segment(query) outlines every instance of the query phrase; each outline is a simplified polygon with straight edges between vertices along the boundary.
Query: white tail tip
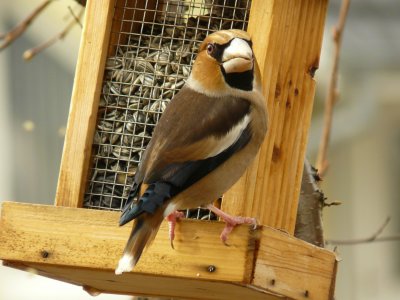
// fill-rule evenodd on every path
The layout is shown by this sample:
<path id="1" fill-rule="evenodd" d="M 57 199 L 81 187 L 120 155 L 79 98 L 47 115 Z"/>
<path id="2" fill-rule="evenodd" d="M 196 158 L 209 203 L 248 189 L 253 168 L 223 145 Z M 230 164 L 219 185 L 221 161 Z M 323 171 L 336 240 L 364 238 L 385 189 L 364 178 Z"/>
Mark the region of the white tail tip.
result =
<path id="1" fill-rule="evenodd" d="M 119 261 L 118 266 L 115 271 L 115 272 L 116 275 L 120 275 L 124 272 L 131 272 L 135 264 L 134 260 L 132 255 L 128 254 L 124 254 L 122 258 Z"/>

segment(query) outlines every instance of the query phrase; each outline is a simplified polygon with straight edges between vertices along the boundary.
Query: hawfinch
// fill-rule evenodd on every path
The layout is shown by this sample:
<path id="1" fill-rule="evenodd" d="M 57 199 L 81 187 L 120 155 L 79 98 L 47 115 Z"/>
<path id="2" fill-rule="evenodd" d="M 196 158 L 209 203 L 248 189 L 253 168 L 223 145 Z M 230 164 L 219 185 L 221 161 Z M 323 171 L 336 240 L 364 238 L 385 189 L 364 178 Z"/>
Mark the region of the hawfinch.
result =
<path id="1" fill-rule="evenodd" d="M 201 44 L 190 75 L 185 84 L 172 100 L 164 112 L 155 129 L 152 139 L 143 155 L 126 205 L 123 210 L 120 220 L 121 226 L 135 218 L 136 220 L 115 274 L 131 271 L 139 259 L 144 249 L 154 238 L 164 217 L 168 217 L 172 230 L 169 237 L 173 240 L 173 230 L 178 214 L 174 211 L 205 206 L 217 214 L 228 224 L 221 236 L 223 242 L 235 224 L 256 222 L 253 218 L 231 217 L 209 203 L 218 198 L 236 182 L 256 155 L 267 131 L 267 119 L 265 99 L 262 94 L 259 70 L 253 54 L 251 38 L 246 32 L 239 30 L 223 30 L 209 35 Z"/>

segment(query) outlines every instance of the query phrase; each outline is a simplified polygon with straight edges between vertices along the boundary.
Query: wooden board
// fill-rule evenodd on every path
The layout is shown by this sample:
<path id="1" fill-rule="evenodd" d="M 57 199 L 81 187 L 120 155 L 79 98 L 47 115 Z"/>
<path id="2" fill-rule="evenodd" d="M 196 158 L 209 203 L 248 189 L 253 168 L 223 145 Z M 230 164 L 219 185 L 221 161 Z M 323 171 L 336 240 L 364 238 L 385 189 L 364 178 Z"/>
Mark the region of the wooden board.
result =
<path id="1" fill-rule="evenodd" d="M 283 235 L 280 231 L 265 226 L 262 231 L 255 267 L 254 278 L 252 284 L 261 288 L 296 299 L 310 299 L 314 300 L 333 299 L 337 261 L 336 256 L 330 251 L 318 247 L 297 239 L 289 235 Z"/>
<path id="2" fill-rule="evenodd" d="M 222 206 L 224 210 L 232 214 L 256 217 L 261 224 L 282 229 L 293 234 L 295 225 L 298 201 L 300 190 L 304 158 L 307 145 L 307 140 L 315 91 L 314 73 L 318 67 L 328 0 L 300 0 L 296 1 L 286 0 L 253 0 L 250 13 L 248 31 L 252 37 L 255 55 L 258 61 L 261 71 L 264 94 L 266 98 L 269 116 L 269 127 L 266 139 L 257 158 L 250 169 L 233 188 L 224 195 Z"/>
<path id="3" fill-rule="evenodd" d="M 89 165 L 99 99 L 100 99 L 101 88 L 113 14 L 115 0 L 88 0 L 85 9 L 85 17 L 78 60 L 76 70 L 64 146 L 56 195 L 56 205 L 74 207 L 81 207 L 82 205 Z"/>
<path id="4" fill-rule="evenodd" d="M 45 263 L 51 264 L 114 270 L 117 264 L 129 235 L 131 226 L 118 227 L 119 213 L 114 212 L 67 208 L 42 205 L 28 205 L 9 202 L 5 202 L 2 207 L 0 242 L 1 246 L 0 255 L 1 259 Z M 253 265 L 254 245 L 255 241 L 254 232 L 247 226 L 239 227 L 229 239 L 230 248 L 226 246 L 218 239 L 224 225 L 220 223 L 185 220 L 185 226 L 177 225 L 176 231 L 175 250 L 171 248 L 168 236 L 168 226 L 164 221 L 155 241 L 143 255 L 134 272 L 162 275 L 171 275 L 183 277 L 220 280 L 250 283 L 250 276 Z M 207 270 L 209 266 L 215 266 L 216 271 L 211 273 Z M 44 252 L 48 254 L 43 257 Z"/>
<path id="5" fill-rule="evenodd" d="M 304 294 L 307 289 L 311 299 L 327 299 L 333 289 L 336 270 L 336 259 L 334 254 L 292 237 L 281 231 L 264 226 L 255 230 L 243 225 L 236 228 L 228 239 L 229 247 L 222 244 L 218 237 L 225 224 L 217 222 L 190 220 L 182 220 L 177 224 L 175 251 L 169 245 L 167 225 L 163 223 L 155 241 L 143 255 L 134 272 L 129 274 L 138 278 L 157 277 L 157 286 L 160 279 L 166 277 L 164 295 L 169 295 L 174 277 L 176 287 L 185 284 L 199 291 L 225 286 L 215 283 L 226 283 L 246 286 L 250 289 L 290 297 L 294 299 L 304 299 Z M 118 227 L 119 213 L 94 210 L 7 202 L 2 205 L 0 224 L 0 259 L 31 266 L 58 277 L 106 291 L 124 293 L 129 291 L 121 290 L 121 285 L 126 287 L 126 275 L 114 276 L 114 271 L 130 231 L 130 226 Z M 148 290 L 133 286 L 130 293 L 148 294 Z M 215 272 L 208 272 L 209 266 L 215 266 Z M 109 282 L 117 286 L 111 287 L 103 282 Z M 153 283 L 149 281 L 147 285 L 149 290 Z M 274 280 L 274 286 L 270 284 Z"/>
<path id="6" fill-rule="evenodd" d="M 130 273 L 117 277 L 111 272 L 80 268 L 62 267 L 31 263 L 24 265 L 18 263 L 6 262 L 6 265 L 20 269 L 32 269 L 39 274 L 48 277 L 69 282 L 75 284 L 82 285 L 84 289 L 94 295 L 100 293 L 129 294 L 138 296 L 169 297 L 176 299 L 194 300 L 195 299 L 220 300 L 222 299 L 237 300 L 249 299 L 254 300 L 282 300 L 287 299 L 280 296 L 264 292 L 258 289 L 252 289 L 241 285 L 223 282 L 217 282 L 198 280 L 183 278 L 178 279 L 169 277 L 160 277 L 148 275 Z"/>

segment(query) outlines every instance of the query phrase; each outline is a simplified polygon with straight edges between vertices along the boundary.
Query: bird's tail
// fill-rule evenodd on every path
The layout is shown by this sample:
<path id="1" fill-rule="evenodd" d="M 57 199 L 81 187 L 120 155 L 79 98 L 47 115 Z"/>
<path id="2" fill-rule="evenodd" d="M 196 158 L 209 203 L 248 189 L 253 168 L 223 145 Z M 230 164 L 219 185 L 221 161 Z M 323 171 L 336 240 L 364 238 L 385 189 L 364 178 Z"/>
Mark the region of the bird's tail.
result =
<path id="1" fill-rule="evenodd" d="M 144 213 L 139 216 L 136 219 L 122 257 L 119 261 L 118 266 L 115 271 L 115 274 L 119 275 L 125 272 L 130 272 L 134 267 L 138 261 L 145 247 L 150 245 L 154 239 L 157 232 L 162 222 L 163 218 L 162 211 L 154 214 Z"/>

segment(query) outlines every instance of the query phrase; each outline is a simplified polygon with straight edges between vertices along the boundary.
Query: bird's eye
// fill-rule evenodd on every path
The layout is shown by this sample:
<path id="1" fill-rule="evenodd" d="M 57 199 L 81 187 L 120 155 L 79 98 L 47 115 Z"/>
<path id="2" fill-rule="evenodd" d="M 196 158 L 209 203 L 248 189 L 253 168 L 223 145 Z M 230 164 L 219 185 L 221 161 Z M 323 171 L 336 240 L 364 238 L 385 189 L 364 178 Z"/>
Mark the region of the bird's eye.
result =
<path id="1" fill-rule="evenodd" d="M 207 53 L 211 55 L 214 51 L 215 49 L 215 45 L 211 43 L 208 43 L 206 49 L 207 49 Z"/>

